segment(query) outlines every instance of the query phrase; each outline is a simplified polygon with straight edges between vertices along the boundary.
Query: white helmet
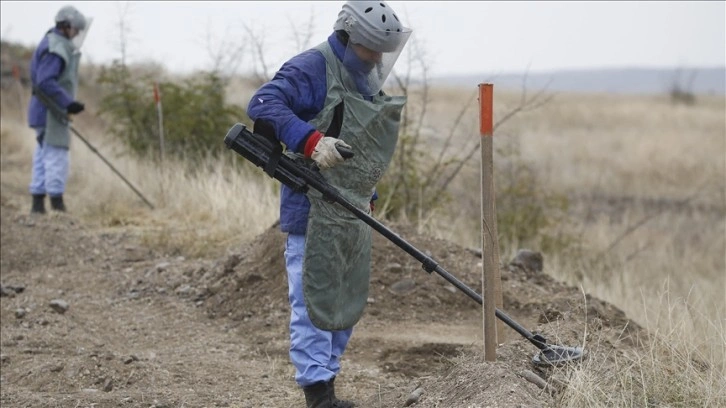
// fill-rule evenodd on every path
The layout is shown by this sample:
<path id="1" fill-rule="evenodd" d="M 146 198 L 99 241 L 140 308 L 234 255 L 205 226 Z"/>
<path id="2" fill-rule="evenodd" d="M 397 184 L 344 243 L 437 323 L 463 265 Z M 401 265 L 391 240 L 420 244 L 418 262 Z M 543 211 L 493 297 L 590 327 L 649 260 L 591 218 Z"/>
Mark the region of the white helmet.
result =
<path id="1" fill-rule="evenodd" d="M 341 30 L 348 34 L 348 40 L 342 61 L 344 66 L 352 73 L 355 78 L 356 86 L 361 94 L 371 96 L 379 93 L 412 32 L 409 28 L 404 27 L 395 12 L 383 1 L 349 1 L 344 4 L 334 27 L 335 32 Z M 369 50 L 361 52 L 360 47 Z"/>
<path id="2" fill-rule="evenodd" d="M 82 31 L 86 28 L 87 22 L 85 16 L 81 13 L 73 6 L 68 5 L 61 8 L 56 15 L 55 20 L 55 24 L 59 23 L 66 22 L 72 27 Z"/>
<path id="3" fill-rule="evenodd" d="M 410 33 L 410 29 L 404 27 L 394 11 L 383 1 L 348 1 L 343 5 L 333 30 L 345 30 L 349 36 L 349 40 L 356 44 L 362 45 L 372 50 L 380 52 L 392 52 L 401 48 L 401 34 Z"/>

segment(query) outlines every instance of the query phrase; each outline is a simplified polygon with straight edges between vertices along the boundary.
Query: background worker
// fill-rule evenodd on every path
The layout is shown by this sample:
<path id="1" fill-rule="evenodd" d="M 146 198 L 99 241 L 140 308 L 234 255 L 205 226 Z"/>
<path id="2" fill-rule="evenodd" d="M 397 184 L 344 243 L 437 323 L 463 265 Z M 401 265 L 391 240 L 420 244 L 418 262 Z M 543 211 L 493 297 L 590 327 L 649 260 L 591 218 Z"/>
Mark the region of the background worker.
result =
<path id="1" fill-rule="evenodd" d="M 29 126 L 35 130 L 37 143 L 33 157 L 32 174 L 29 191 L 32 196 L 31 213 L 41 214 L 45 212 L 45 196 L 49 195 L 52 210 L 66 211 L 63 198 L 69 171 L 70 124 L 55 116 L 35 94 L 39 92 L 68 114 L 78 114 L 84 110 L 84 104 L 75 100 L 78 83 L 78 68 L 81 55 L 80 49 L 91 22 L 73 6 L 64 6 L 57 13 L 55 19 L 55 27 L 48 30 L 34 52 L 30 65 L 30 77 L 34 92 L 29 102 L 28 115 Z"/>

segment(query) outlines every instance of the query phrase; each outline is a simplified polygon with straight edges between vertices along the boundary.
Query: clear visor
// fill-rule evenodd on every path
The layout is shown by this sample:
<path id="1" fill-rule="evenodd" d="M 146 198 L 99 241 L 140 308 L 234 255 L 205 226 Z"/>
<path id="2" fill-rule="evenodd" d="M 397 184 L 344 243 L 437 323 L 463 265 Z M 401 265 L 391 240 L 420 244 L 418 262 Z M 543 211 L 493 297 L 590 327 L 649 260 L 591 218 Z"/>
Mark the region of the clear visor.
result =
<path id="1" fill-rule="evenodd" d="M 72 38 L 71 40 L 76 50 L 80 50 L 82 46 L 85 41 L 87 34 L 91 26 L 93 21 L 93 17 L 86 17 L 86 24 L 84 29 L 79 31 L 77 35 Z"/>
<path id="2" fill-rule="evenodd" d="M 378 94 L 383 87 L 385 82 L 393 68 L 412 31 L 408 30 L 403 32 L 379 32 L 378 40 L 359 44 L 349 41 L 343 59 L 343 64 L 350 73 L 356 88 L 362 95 L 371 96 Z M 384 52 L 376 51 L 377 50 L 384 50 Z"/>

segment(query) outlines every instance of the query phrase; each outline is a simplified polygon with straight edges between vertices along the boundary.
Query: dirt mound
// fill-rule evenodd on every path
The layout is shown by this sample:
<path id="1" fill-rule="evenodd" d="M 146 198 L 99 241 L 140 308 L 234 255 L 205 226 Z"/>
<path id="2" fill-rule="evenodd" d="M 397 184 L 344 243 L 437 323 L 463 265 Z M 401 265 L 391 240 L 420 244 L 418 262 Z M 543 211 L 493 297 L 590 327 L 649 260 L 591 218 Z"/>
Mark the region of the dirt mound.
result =
<path id="1" fill-rule="evenodd" d="M 209 266 L 202 266 L 191 273 L 200 289 L 196 299 L 202 300 L 209 316 L 213 318 L 226 316 L 234 320 L 264 320 L 281 315 L 280 311 L 287 312 L 287 284 L 283 254 L 285 236 L 277 226 L 273 226 L 251 243 Z M 427 274 L 419 262 L 379 234 L 374 234 L 371 285 L 366 315 L 387 321 L 445 322 L 453 319 L 468 320 L 479 318 L 482 307 L 435 273 Z M 528 324 L 539 324 L 542 328 L 558 322 L 586 320 L 590 328 L 597 330 L 606 327 L 633 334 L 639 330 L 638 326 L 627 318 L 622 311 L 613 306 L 553 279 L 547 275 L 511 262 L 502 269 L 504 311 Z M 426 253 L 465 284 L 479 293 L 482 285 L 480 256 L 472 251 L 449 242 L 417 233 L 411 228 L 396 224 L 392 229 L 413 245 Z"/>
<path id="2" fill-rule="evenodd" d="M 209 270 L 201 271 L 202 281 L 215 282 L 209 285 L 205 304 L 211 317 L 228 316 L 236 320 L 270 315 L 273 311 L 287 307 L 287 284 L 283 253 L 285 235 L 274 225 L 253 242 L 221 260 Z M 374 239 L 373 264 L 369 302 L 366 312 L 372 316 L 391 321 L 403 320 L 440 321 L 459 315 L 474 315 L 480 312 L 480 307 L 457 291 L 452 285 L 437 276 L 432 277 L 423 270 L 420 264 L 378 234 Z M 476 258 L 470 252 L 445 242 L 410 234 L 414 242 L 424 247 L 434 248 L 432 255 L 449 263 L 462 272 L 460 279 L 473 287 L 481 287 Z"/>

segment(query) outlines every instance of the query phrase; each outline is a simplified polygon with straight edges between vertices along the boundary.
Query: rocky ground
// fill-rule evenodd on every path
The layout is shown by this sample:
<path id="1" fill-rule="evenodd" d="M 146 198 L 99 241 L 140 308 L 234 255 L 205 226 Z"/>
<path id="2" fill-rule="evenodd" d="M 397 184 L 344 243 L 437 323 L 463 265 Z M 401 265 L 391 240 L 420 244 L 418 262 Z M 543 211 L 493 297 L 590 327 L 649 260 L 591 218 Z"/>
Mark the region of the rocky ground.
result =
<path id="1" fill-rule="evenodd" d="M 305 398 L 293 381 L 294 369 L 288 360 L 287 291 L 283 257 L 283 236 L 274 226 L 253 241 L 218 259 L 189 259 L 166 256 L 144 246 L 134 232 L 122 226 L 103 228 L 85 224 L 72 213 L 28 216 L 28 198 L 23 187 L 3 182 L 0 196 L 1 212 L 1 350 L 0 406 L 16 407 L 303 407 Z M 338 393 L 364 407 L 528 407 L 555 406 L 567 380 L 568 368 L 546 369 L 535 367 L 531 360 L 538 349 L 507 328 L 495 363 L 483 359 L 481 307 L 438 275 L 425 273 L 419 263 L 376 233 L 369 304 L 344 357 L 343 370 L 336 382 Z M 616 308 L 558 282 L 537 270 L 536 265 L 508 262 L 502 273 L 505 311 L 526 328 L 543 334 L 553 343 L 586 346 L 589 361 L 597 361 L 604 371 L 607 359 L 633 345 L 632 336 L 641 330 Z M 403 225 L 390 227 L 422 251 L 428 251 L 443 267 L 479 293 L 481 286 L 481 259 L 473 251 L 417 233 Z"/>

